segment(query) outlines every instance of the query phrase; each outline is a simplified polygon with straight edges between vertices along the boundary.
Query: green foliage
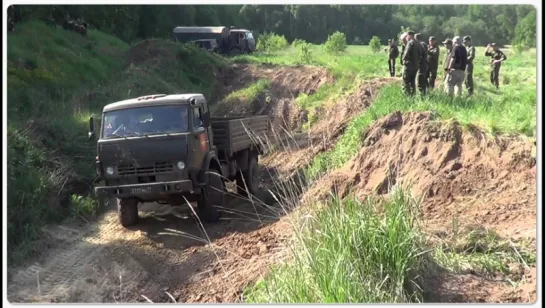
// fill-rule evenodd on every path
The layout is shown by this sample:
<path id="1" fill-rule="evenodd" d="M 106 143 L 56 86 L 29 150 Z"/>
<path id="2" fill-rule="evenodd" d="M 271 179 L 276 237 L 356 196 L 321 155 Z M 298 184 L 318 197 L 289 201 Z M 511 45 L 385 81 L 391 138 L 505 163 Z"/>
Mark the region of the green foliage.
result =
<path id="1" fill-rule="evenodd" d="M 301 39 L 296 39 L 292 42 L 291 46 L 292 44 L 292 47 L 296 48 L 300 45 L 304 43 L 306 43 L 306 41 Z"/>
<path id="2" fill-rule="evenodd" d="M 228 103 L 234 102 L 238 102 L 242 101 L 245 102 L 250 103 L 254 101 L 266 91 L 267 91 L 270 86 L 270 82 L 264 79 L 260 79 L 255 83 L 245 88 L 232 92 L 226 97 L 225 97 L 224 101 Z"/>
<path id="3" fill-rule="evenodd" d="M 347 43 L 346 36 L 345 34 L 338 31 L 328 37 L 328 38 L 324 45 L 326 52 L 333 55 L 337 55 L 345 52 L 347 48 Z"/>
<path id="4" fill-rule="evenodd" d="M 381 51 L 382 47 L 380 40 L 380 38 L 376 36 L 373 36 L 369 43 L 369 45 L 374 53 L 377 53 Z"/>
<path id="5" fill-rule="evenodd" d="M 260 35 L 258 39 L 257 46 L 257 50 L 261 51 L 270 52 L 279 51 L 285 49 L 290 45 L 283 35 L 278 35 L 274 33 L 265 33 Z"/>
<path id="6" fill-rule="evenodd" d="M 313 60 L 312 55 L 311 46 L 309 43 L 303 42 L 298 45 L 299 55 L 299 59 L 301 63 L 307 64 L 311 64 Z"/>
<path id="7" fill-rule="evenodd" d="M 354 198 L 328 200 L 325 206 L 300 225 L 296 226 L 297 241 L 292 250 L 293 257 L 289 264 L 282 265 L 273 270 L 268 276 L 246 292 L 245 297 L 248 302 L 259 303 L 400 303 L 419 301 L 418 275 L 423 269 L 426 259 L 426 252 L 418 226 L 418 218 L 419 200 L 415 200 L 407 193 L 396 189 L 388 201 L 378 201 L 371 199 L 361 202 Z"/>
<path id="8" fill-rule="evenodd" d="M 61 24 L 66 12 L 74 17 L 83 17 L 93 28 L 118 37 L 127 42 L 132 42 L 140 38 L 170 38 L 173 26 L 234 26 L 251 29 L 257 33 L 272 32 L 283 35 L 290 41 L 299 38 L 315 44 L 325 41 L 328 34 L 337 31 L 343 31 L 348 41 L 357 44 L 369 41 L 373 35 L 386 39 L 396 36 L 401 26 L 406 26 L 427 36 L 433 35 L 439 38 L 451 37 L 456 33 L 463 35 L 471 34 L 474 45 L 484 45 L 493 41 L 502 44 L 508 44 L 514 41 L 523 41 L 530 46 L 535 46 L 536 34 L 536 9 L 530 5 L 480 5 L 429 5 L 416 7 L 409 5 L 160 5 L 117 5 L 113 10 L 111 6 L 99 5 L 29 5 L 21 6 L 21 13 L 23 20 L 36 19 L 46 19 L 51 13 L 57 22 Z"/>
<path id="9" fill-rule="evenodd" d="M 8 36 L 8 107 L 9 116 L 8 129 L 8 173 L 10 184 L 8 188 L 8 238 L 10 262 L 22 258 L 33 252 L 33 242 L 47 223 L 57 223 L 66 218 L 75 217 L 89 217 L 98 213 L 95 202 L 87 197 L 73 197 L 74 193 L 83 196 L 95 179 L 94 160 L 97 144 L 87 139 L 88 115 L 99 114 L 104 105 L 119 100 L 151 93 L 200 92 L 209 96 L 214 88 L 217 70 L 225 64 L 223 59 L 210 53 L 203 53 L 197 47 L 161 40 L 148 40 L 131 46 L 116 38 L 91 29 L 86 37 L 36 21 L 30 21 L 18 25 L 17 30 Z"/>

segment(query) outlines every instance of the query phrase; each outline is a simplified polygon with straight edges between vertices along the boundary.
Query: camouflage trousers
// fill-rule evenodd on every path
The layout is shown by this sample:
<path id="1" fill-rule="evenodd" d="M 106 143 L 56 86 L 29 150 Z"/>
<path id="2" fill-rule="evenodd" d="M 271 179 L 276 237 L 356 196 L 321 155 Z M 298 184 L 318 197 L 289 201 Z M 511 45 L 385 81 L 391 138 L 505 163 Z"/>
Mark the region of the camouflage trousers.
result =
<path id="1" fill-rule="evenodd" d="M 421 95 L 425 95 L 427 91 L 428 87 L 427 73 L 428 75 L 427 69 L 420 69 L 417 73 L 417 86 L 421 94 Z"/>
<path id="2" fill-rule="evenodd" d="M 431 68 L 433 69 L 429 69 L 427 73 L 428 86 L 431 90 L 432 89 L 435 87 L 435 83 L 437 76 L 437 68 Z"/>
<path id="3" fill-rule="evenodd" d="M 395 77 L 396 59 L 394 58 L 389 58 L 388 61 L 390 77 Z"/>
<path id="4" fill-rule="evenodd" d="M 407 96 L 411 96 L 415 95 L 416 91 L 416 86 L 417 70 L 404 67 L 403 72 L 403 91 Z"/>
<path id="5" fill-rule="evenodd" d="M 492 84 L 497 88 L 499 88 L 499 78 L 500 66 L 498 65 L 493 67 L 492 68 L 490 74 L 490 79 Z"/>
<path id="6" fill-rule="evenodd" d="M 469 95 L 472 95 L 474 90 L 473 77 L 473 65 L 469 65 L 466 67 L 465 74 L 465 84 Z"/>
<path id="7" fill-rule="evenodd" d="M 455 69 L 455 70 L 450 71 L 446 77 L 445 90 L 445 92 L 447 92 L 449 96 L 453 96 L 456 88 L 457 96 L 461 96 L 462 95 L 463 85 L 465 77 L 464 73 L 465 74 L 464 70 L 459 69 Z"/>

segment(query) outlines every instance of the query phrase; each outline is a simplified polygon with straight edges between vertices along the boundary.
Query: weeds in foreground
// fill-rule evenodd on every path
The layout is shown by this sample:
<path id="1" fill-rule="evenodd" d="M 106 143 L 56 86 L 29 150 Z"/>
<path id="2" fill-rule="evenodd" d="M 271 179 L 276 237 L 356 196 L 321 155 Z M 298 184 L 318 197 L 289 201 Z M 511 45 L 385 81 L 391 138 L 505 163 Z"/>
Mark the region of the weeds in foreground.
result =
<path id="1" fill-rule="evenodd" d="M 268 276 L 246 292 L 245 297 L 248 302 L 295 303 L 396 303 L 420 301 L 420 294 L 417 275 L 423 263 L 426 252 L 423 248 L 421 235 L 418 229 L 418 201 L 402 190 L 394 190 L 389 200 L 374 200 L 370 198 L 362 202 L 354 198 L 344 200 L 334 197 L 316 212 L 294 226 L 297 242 L 291 262 L 274 268 Z"/>

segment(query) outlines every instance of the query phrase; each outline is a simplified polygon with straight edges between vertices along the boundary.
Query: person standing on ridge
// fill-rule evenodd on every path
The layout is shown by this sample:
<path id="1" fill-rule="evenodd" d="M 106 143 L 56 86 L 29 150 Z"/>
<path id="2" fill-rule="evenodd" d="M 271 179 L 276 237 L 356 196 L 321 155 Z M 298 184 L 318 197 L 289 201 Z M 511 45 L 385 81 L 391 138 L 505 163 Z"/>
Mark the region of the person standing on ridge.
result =
<path id="1" fill-rule="evenodd" d="M 436 39 L 433 35 L 429 38 L 428 53 L 427 51 L 428 61 L 428 76 L 427 74 L 428 83 L 427 83 L 429 88 L 433 89 L 435 85 L 435 81 L 437 76 L 438 64 L 439 66 L 440 49 L 437 45 Z"/>
<path id="2" fill-rule="evenodd" d="M 466 48 L 462 44 L 460 36 L 455 36 L 452 41 L 453 41 L 453 48 L 448 60 L 447 68 L 448 74 L 447 81 L 445 89 L 449 96 L 454 96 L 455 86 L 457 89 L 457 96 L 461 96 L 462 94 L 465 70 L 467 65 L 467 52 Z"/>
<path id="3" fill-rule="evenodd" d="M 472 95 L 474 90 L 473 75 L 473 70 L 474 68 L 473 63 L 475 56 L 475 48 L 472 44 L 471 37 L 466 35 L 463 39 L 464 45 L 466 46 L 468 58 L 467 56 L 467 64 L 465 74 L 465 84 L 468 91 L 468 95 Z"/>
<path id="4" fill-rule="evenodd" d="M 490 80 L 493 85 L 499 90 L 499 74 L 502 62 L 504 62 L 507 58 L 505 54 L 500 50 L 495 43 L 487 44 L 487 48 L 485 52 L 485 56 L 491 57 L 491 65 Z"/>
<path id="5" fill-rule="evenodd" d="M 419 32 L 415 36 L 415 40 L 421 47 L 421 57 L 419 65 L 419 69 L 417 75 L 417 85 L 421 94 L 421 95 L 425 95 L 427 91 L 428 86 L 427 82 L 428 68 L 428 64 L 427 53 L 428 47 L 425 42 L 422 41 L 422 36 Z"/>
<path id="6" fill-rule="evenodd" d="M 402 40 L 406 46 L 402 55 L 401 59 L 403 66 L 403 87 L 404 93 L 408 96 L 413 96 L 416 91 L 416 76 L 419 68 L 421 56 L 422 54 L 421 49 L 421 45 L 416 42 L 414 38 L 414 31 L 408 31 L 402 35 Z"/>
<path id="7" fill-rule="evenodd" d="M 399 55 L 399 51 L 396 40 L 389 39 L 388 42 L 388 47 L 385 49 L 388 53 L 388 62 L 390 77 L 395 77 L 395 70 L 396 60 Z"/>
<path id="8" fill-rule="evenodd" d="M 452 53 L 453 44 L 452 40 L 447 38 L 446 40 L 442 42 L 446 49 L 445 57 L 443 63 L 443 68 L 444 72 L 443 81 L 444 85 L 446 85 L 446 81 L 449 73 L 447 68 L 449 63 L 450 55 L 451 51 Z"/>

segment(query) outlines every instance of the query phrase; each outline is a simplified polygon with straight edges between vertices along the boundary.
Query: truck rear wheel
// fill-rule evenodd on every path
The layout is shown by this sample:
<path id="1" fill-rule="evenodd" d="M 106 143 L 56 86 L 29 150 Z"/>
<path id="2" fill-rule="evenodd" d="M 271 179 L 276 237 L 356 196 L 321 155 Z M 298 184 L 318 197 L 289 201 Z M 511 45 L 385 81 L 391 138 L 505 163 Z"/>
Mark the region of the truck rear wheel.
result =
<path id="1" fill-rule="evenodd" d="M 254 195 L 257 193 L 259 173 L 258 166 L 258 158 L 256 154 L 250 154 L 250 156 L 248 164 L 248 168 L 244 171 L 239 171 L 237 174 L 236 185 L 237 183 L 237 191 L 240 195 L 248 197 L 250 195 Z"/>
<path id="2" fill-rule="evenodd" d="M 221 214 L 217 207 L 224 207 L 225 197 L 225 185 L 223 179 L 220 174 L 218 170 L 214 169 L 210 169 L 207 173 L 208 179 L 208 185 L 202 188 L 202 191 L 197 203 L 198 205 L 198 210 L 199 218 L 204 221 L 213 223 L 218 221 L 221 216 Z"/>
<path id="3" fill-rule="evenodd" d="M 118 202 L 118 214 L 119 220 L 122 226 L 126 227 L 134 225 L 138 222 L 139 217 L 138 216 L 138 200 L 134 199 L 118 199 L 117 204 Z"/>

